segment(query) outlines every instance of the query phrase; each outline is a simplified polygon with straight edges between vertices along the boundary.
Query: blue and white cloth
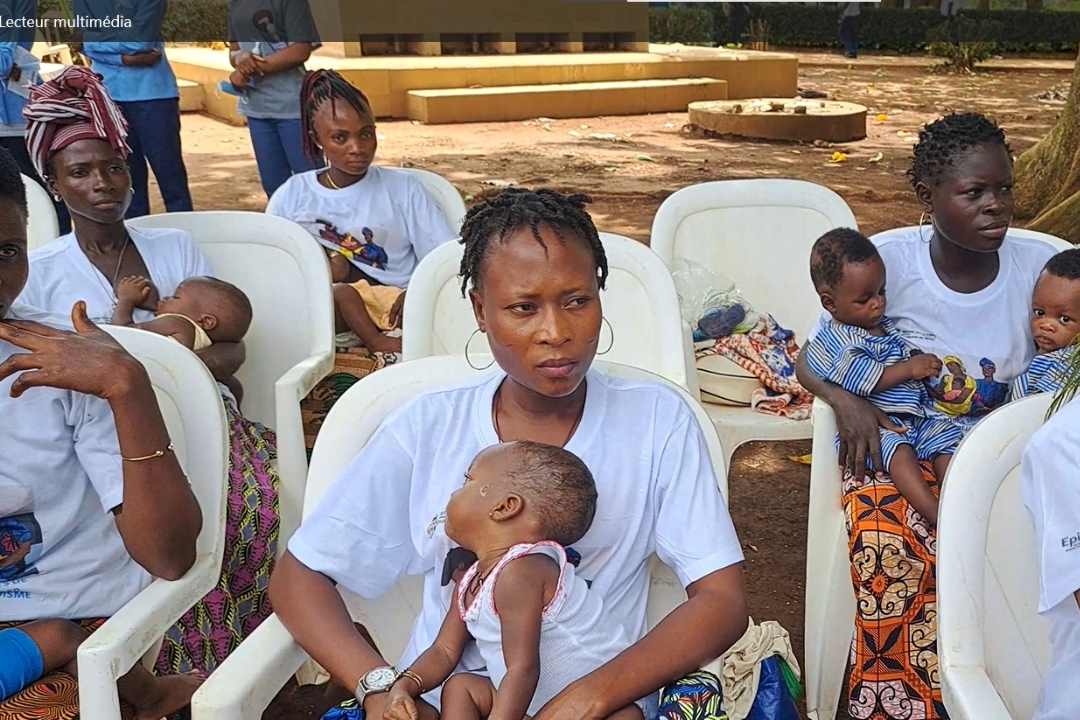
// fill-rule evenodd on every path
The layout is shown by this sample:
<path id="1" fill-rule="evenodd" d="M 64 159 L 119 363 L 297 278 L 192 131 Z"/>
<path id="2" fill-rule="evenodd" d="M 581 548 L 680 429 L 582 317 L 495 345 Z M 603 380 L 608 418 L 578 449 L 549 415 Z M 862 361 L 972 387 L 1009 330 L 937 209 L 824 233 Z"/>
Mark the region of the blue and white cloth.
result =
<path id="1" fill-rule="evenodd" d="M 817 333 L 804 349 L 808 366 L 818 376 L 868 400 L 887 414 L 893 422 L 906 428 L 905 434 L 884 429 L 880 430 L 882 460 L 886 469 L 890 468 L 895 453 L 901 445 L 911 445 L 919 460 L 930 460 L 937 455 L 953 453 L 963 436 L 962 429 L 947 419 L 926 416 L 930 398 L 924 385 L 916 381 L 908 381 L 880 392 L 873 392 L 886 368 L 909 359 L 914 348 L 897 333 L 892 319 L 884 318 L 881 325 L 886 335 L 878 336 L 863 328 L 843 324 L 833 319 L 821 323 Z"/>
<path id="2" fill-rule="evenodd" d="M 832 319 L 821 323 L 817 333 L 803 349 L 809 368 L 821 378 L 833 383 L 858 396 L 867 398 L 877 407 L 886 413 L 925 416 L 929 401 L 926 389 L 922 383 L 909 381 L 875 394 L 874 390 L 886 368 L 910 359 L 913 347 L 896 332 L 893 320 L 886 318 L 880 323 L 886 334 L 878 337 L 863 328 L 843 324 Z"/>
<path id="3" fill-rule="evenodd" d="M 1061 387 L 1067 375 L 1071 359 L 1075 350 L 1075 346 L 1069 345 L 1047 353 L 1039 354 L 1033 358 L 1026 371 L 1014 379 L 1010 388 L 1011 399 L 1014 400 L 1040 393 L 1056 393 Z"/>

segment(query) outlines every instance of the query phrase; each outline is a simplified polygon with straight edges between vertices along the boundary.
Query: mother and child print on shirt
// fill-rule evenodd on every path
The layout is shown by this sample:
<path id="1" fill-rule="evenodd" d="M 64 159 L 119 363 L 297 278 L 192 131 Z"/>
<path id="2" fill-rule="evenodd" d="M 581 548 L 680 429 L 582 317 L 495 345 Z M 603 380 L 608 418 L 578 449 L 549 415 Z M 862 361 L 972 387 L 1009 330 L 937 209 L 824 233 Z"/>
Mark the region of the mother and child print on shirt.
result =
<path id="1" fill-rule="evenodd" d="M 997 365 L 992 358 L 966 359 L 954 353 L 939 357 L 920 348 L 923 342 L 934 348 L 949 347 L 950 320 L 944 317 L 940 326 L 906 327 L 887 314 L 887 277 L 879 246 L 853 229 L 841 228 L 829 231 L 816 241 L 811 252 L 811 277 L 826 313 L 806 349 L 808 367 L 821 377 L 867 399 L 887 415 L 891 425 L 880 429 L 882 467 L 916 510 L 933 525 L 937 520 L 937 500 L 922 477 L 919 462 L 931 462 L 938 481 L 943 479 L 950 460 L 966 431 L 983 415 L 1013 399 L 1037 392 L 1055 392 L 1064 380 L 1080 329 L 1080 249 L 1067 250 L 1051 257 L 1040 272 L 1031 299 L 1031 332 L 1037 352 L 1027 369 L 1014 375 L 1011 385 L 996 380 Z M 966 368 L 977 364 L 983 376 L 977 381 Z M 954 327 L 957 333 L 980 332 L 981 328 Z"/>
<path id="2" fill-rule="evenodd" d="M 28 489 L 17 486 L 0 486 L 0 592 L 4 591 L 4 584 L 38 572 L 34 565 L 35 558 L 40 555 L 42 546 L 42 535 L 41 528 L 33 512 L 31 494 Z"/>

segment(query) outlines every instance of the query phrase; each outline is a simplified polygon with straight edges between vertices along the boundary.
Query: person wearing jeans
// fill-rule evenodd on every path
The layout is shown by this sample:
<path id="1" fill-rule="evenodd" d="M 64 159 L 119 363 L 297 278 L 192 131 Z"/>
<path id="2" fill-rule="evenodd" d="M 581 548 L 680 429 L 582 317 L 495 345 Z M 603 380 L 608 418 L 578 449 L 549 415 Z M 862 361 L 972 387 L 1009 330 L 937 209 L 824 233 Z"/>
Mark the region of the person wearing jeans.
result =
<path id="1" fill-rule="evenodd" d="M 861 10 L 859 2 L 847 2 L 841 12 L 839 23 L 839 30 L 840 40 L 844 48 L 846 58 L 856 58 L 858 51 L 857 26 Z"/>
<path id="2" fill-rule="evenodd" d="M 304 64 L 320 43 L 307 0 L 230 0 L 230 62 L 235 69 L 229 79 L 231 89 L 240 96 L 238 110 L 246 117 L 263 188 L 268 198 L 292 175 L 316 169 L 317 165 L 303 151 L 303 131 L 300 119 L 300 92 L 305 72 Z"/>
<path id="3" fill-rule="evenodd" d="M 128 140 L 131 150 L 128 160 L 134 196 L 126 217 L 138 217 L 150 213 L 148 162 L 153 171 L 167 212 L 190 211 L 193 207 L 181 146 L 179 96 L 175 75 L 165 55 L 164 43 L 159 39 L 166 8 L 166 0 L 140 0 L 136 5 L 133 30 L 125 31 L 123 41 L 105 42 L 87 40 L 82 51 L 91 59 L 93 70 L 102 76 L 105 86 L 120 108 L 128 125 Z M 114 13 L 111 0 L 76 0 L 76 12 L 90 17 L 108 17 Z"/>

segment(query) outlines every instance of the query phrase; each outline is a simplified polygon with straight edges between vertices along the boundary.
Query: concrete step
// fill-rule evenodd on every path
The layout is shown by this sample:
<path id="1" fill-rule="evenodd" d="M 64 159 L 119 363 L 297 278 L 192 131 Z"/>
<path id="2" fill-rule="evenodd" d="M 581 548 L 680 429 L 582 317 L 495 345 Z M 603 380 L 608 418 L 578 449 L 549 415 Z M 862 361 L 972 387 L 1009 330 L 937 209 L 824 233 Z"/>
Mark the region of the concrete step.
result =
<path id="1" fill-rule="evenodd" d="M 642 114 L 656 112 L 685 111 L 689 103 L 702 100 L 723 100 L 729 98 L 727 81 L 710 78 L 659 79 L 464 88 L 410 90 L 407 94 L 408 118 L 430 124 L 522 120 L 540 116 L 558 118 Z"/>
<path id="2" fill-rule="evenodd" d="M 203 87 L 198 83 L 192 81 L 181 79 L 177 79 L 180 99 L 180 108 L 181 112 L 198 112 L 204 109 L 205 102 L 205 95 Z"/>

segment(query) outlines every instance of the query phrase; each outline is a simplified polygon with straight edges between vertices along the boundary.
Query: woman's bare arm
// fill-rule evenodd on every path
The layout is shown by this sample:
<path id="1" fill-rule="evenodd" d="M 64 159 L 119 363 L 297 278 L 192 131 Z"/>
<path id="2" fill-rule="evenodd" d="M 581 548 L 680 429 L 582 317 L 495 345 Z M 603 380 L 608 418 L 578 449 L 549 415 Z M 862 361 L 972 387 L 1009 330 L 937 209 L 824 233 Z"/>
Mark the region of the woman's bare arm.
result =
<path id="1" fill-rule="evenodd" d="M 641 640 L 608 663 L 572 685 L 546 705 L 533 720 L 581 720 L 606 717 L 720 655 L 745 633 L 748 623 L 742 565 L 738 564 L 711 573 L 687 587 L 688 600 L 677 608 Z"/>
<path id="2" fill-rule="evenodd" d="M 884 473 L 886 469 L 882 460 L 879 427 L 901 432 L 905 429 L 892 423 L 886 415 L 867 400 L 850 393 L 842 388 L 821 378 L 808 367 L 805 353 L 800 353 L 796 363 L 797 379 L 804 388 L 830 405 L 835 412 L 840 442 L 838 455 L 841 465 L 853 474 L 865 471 L 867 458 L 872 459 L 874 468 Z"/>
<path id="3" fill-rule="evenodd" d="M 106 399 L 112 411 L 122 457 L 145 457 L 169 447 L 170 439 L 145 368 L 112 338 L 87 318 L 85 304 L 79 301 L 72 310 L 73 333 L 29 322 L 0 322 L 0 338 L 28 351 L 12 355 L 0 365 L 0 379 L 19 372 L 10 391 L 16 397 L 33 387 L 56 387 Z M 175 580 L 187 572 L 195 560 L 195 543 L 203 522 L 198 503 L 174 454 L 166 451 L 159 457 L 139 462 L 123 462 L 123 503 L 116 511 L 116 524 L 130 556 L 154 576 Z"/>
<path id="4" fill-rule="evenodd" d="M 315 661 L 327 670 L 335 681 L 352 693 L 359 681 L 370 670 L 387 664 L 378 651 L 367 642 L 355 627 L 338 590 L 329 578 L 306 567 L 290 553 L 286 552 L 277 565 L 271 579 L 270 588 L 270 599 L 276 613 L 293 637 Z"/>

